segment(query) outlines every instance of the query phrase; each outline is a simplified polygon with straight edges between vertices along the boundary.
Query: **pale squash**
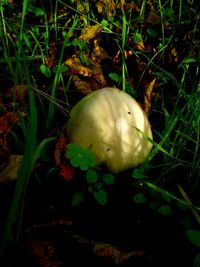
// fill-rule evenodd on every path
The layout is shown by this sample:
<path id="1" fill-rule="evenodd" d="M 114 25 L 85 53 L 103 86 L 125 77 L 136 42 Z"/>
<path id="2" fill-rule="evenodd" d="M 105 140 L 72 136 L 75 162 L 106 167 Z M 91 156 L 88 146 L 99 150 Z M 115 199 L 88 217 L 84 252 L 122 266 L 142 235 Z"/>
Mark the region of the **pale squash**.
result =
<path id="1" fill-rule="evenodd" d="M 137 102 L 129 95 L 123 91 L 116 88 L 107 87 L 93 92 L 82 99 L 73 107 L 70 113 L 70 117 L 67 123 L 67 134 L 69 142 L 73 144 L 78 144 L 85 148 L 90 148 L 95 156 L 98 164 L 105 163 L 111 172 L 116 173 L 135 167 L 144 162 L 152 147 L 152 133 L 150 125 L 145 113 Z"/>

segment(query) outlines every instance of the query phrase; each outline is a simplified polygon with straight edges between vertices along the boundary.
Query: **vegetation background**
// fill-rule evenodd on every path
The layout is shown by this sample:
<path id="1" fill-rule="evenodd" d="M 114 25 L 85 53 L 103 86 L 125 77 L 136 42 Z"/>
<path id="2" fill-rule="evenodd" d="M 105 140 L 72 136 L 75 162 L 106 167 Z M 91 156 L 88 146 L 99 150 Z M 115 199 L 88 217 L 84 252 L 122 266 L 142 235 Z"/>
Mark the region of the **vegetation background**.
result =
<path id="1" fill-rule="evenodd" d="M 199 139 L 200 125 L 200 77 L 199 73 L 200 51 L 200 10 L 198 1 L 180 0 L 140 0 L 136 1 L 78 0 L 65 1 L 55 0 L 1 0 L 0 5 L 0 149 L 0 212 L 0 244 L 1 266 L 80 266 L 84 265 L 103 266 L 112 266 L 116 265 L 131 266 L 200 266 L 200 243 L 199 218 L 200 170 L 200 143 Z M 104 166 L 94 166 L 92 155 L 76 146 L 69 146 L 65 136 L 65 126 L 71 107 L 87 94 L 106 86 L 117 86 L 132 96 L 140 103 L 147 115 L 151 124 L 154 138 L 154 146 L 146 162 L 138 168 L 114 175 L 109 173 Z M 85 157 L 86 167 L 80 159 L 80 155 Z M 72 162 L 78 162 L 78 166 L 74 167 Z"/>

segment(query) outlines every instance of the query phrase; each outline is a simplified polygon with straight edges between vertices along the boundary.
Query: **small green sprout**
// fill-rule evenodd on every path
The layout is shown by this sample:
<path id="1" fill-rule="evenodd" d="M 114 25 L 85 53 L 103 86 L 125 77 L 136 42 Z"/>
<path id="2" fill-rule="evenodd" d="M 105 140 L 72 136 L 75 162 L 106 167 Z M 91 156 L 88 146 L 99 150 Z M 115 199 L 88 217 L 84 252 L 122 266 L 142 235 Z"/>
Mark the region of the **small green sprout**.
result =
<path id="1" fill-rule="evenodd" d="M 82 193 L 81 192 L 77 192 L 73 195 L 72 200 L 72 205 L 74 206 L 78 206 L 84 199 L 84 197 Z"/>
<path id="2" fill-rule="evenodd" d="M 145 203 L 146 202 L 146 198 L 143 193 L 137 193 L 134 197 L 134 202 L 139 204 L 140 203 Z"/>
<path id="3" fill-rule="evenodd" d="M 108 185 L 112 185 L 113 184 L 115 180 L 115 176 L 113 174 L 109 173 L 105 173 L 102 178 L 104 183 L 104 184 Z"/>
<path id="4" fill-rule="evenodd" d="M 96 192 L 94 192 L 94 195 L 93 193 L 95 200 L 96 198 L 96 201 L 102 205 L 105 205 L 107 201 L 107 192 L 106 194 L 105 190 L 102 189 Z"/>
<path id="5" fill-rule="evenodd" d="M 89 184 L 93 184 L 97 182 L 99 178 L 98 174 L 93 169 L 89 169 L 86 174 L 86 179 Z"/>
<path id="6" fill-rule="evenodd" d="M 159 209 L 158 211 L 163 215 L 168 216 L 172 215 L 172 211 L 170 207 L 171 206 L 166 205 L 162 205 Z"/>
<path id="7" fill-rule="evenodd" d="M 192 229 L 188 229 L 186 233 L 188 238 L 193 244 L 199 248 L 200 248 L 200 231 L 198 230 Z"/>
<path id="8" fill-rule="evenodd" d="M 67 147 L 68 149 L 66 154 L 70 161 L 73 167 L 79 167 L 81 170 L 85 171 L 89 169 L 90 167 L 94 167 L 96 165 L 96 161 L 94 156 L 91 150 L 89 149 L 85 149 L 83 148 L 79 145 L 68 144 Z"/>

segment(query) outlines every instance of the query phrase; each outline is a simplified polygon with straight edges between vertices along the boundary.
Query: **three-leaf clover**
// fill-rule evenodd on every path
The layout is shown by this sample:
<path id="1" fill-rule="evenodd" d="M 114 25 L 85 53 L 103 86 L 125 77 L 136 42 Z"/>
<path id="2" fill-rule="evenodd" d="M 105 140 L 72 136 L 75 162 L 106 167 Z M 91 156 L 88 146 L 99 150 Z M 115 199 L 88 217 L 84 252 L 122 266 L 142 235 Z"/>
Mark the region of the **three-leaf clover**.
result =
<path id="1" fill-rule="evenodd" d="M 67 147 L 68 149 L 66 154 L 70 161 L 73 167 L 79 167 L 79 168 L 84 171 L 89 169 L 87 168 L 93 167 L 96 165 L 96 161 L 94 156 L 91 150 L 82 148 L 82 146 L 78 145 L 68 144 Z"/>

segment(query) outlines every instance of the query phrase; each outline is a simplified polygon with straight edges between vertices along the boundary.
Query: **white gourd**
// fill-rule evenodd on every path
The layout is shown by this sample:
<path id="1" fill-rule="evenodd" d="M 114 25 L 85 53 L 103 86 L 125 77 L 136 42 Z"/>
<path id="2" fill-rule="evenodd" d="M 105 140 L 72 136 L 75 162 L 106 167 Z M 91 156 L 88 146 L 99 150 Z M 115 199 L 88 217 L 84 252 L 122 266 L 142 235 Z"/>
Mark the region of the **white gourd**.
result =
<path id="1" fill-rule="evenodd" d="M 150 125 L 145 113 L 137 102 L 129 95 L 123 91 L 116 88 L 106 87 L 99 90 L 95 91 L 81 99 L 72 109 L 70 113 L 70 117 L 67 123 L 67 135 L 70 143 L 80 145 L 84 148 L 90 148 L 95 156 L 98 164 L 105 163 L 111 172 L 116 173 L 135 167 L 144 162 L 152 147 L 152 142 L 147 139 L 153 139 Z"/>

